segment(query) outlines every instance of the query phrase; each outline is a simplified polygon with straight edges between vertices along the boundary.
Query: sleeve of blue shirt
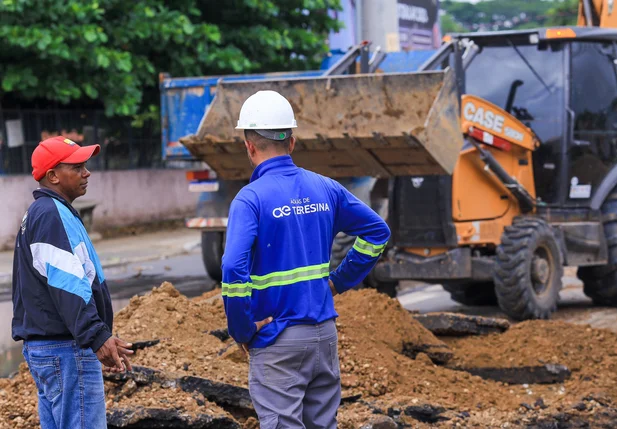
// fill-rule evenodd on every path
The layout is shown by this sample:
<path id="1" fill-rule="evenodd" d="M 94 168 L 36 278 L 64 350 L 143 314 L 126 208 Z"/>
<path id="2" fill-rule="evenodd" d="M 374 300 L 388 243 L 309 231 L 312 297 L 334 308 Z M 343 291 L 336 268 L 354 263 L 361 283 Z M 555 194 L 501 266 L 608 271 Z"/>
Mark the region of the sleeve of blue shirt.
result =
<path id="1" fill-rule="evenodd" d="M 342 293 L 359 284 L 369 273 L 374 267 L 385 248 L 391 232 L 385 221 L 373 210 L 335 181 L 338 201 L 335 223 L 335 233 L 341 232 L 357 237 L 355 243 L 337 269 L 331 273 L 330 277 L 338 293 Z"/>
<path id="2" fill-rule="evenodd" d="M 248 343 L 257 331 L 250 309 L 252 286 L 250 275 L 251 251 L 257 235 L 258 225 L 257 207 L 247 200 L 237 198 L 231 204 L 228 220 L 226 244 L 222 262 L 222 293 L 228 324 L 228 330 L 231 337 L 238 343 Z"/>
<path id="3" fill-rule="evenodd" d="M 112 334 L 107 326 L 99 316 L 92 293 L 91 284 L 84 266 L 72 248 L 60 216 L 51 212 L 32 221 L 30 233 L 30 248 L 32 253 L 34 267 L 47 281 L 50 298 L 71 334 L 79 346 L 83 348 L 91 348 L 95 353 Z"/>

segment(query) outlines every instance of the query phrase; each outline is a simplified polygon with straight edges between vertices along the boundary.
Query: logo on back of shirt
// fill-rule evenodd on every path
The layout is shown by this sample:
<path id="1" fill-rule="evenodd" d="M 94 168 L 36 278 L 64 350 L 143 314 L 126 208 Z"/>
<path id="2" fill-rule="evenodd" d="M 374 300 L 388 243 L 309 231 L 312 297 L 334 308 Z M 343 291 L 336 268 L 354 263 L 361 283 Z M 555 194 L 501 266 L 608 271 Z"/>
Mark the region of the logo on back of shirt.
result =
<path id="1" fill-rule="evenodd" d="M 25 233 L 26 227 L 26 223 L 28 215 L 28 214 L 27 210 L 22 219 L 21 227 L 21 231 L 22 235 Z"/>
<path id="2" fill-rule="evenodd" d="M 284 217 L 289 217 L 292 213 L 295 215 L 303 215 L 321 212 L 329 212 L 330 210 L 328 203 L 311 203 L 310 198 L 299 198 L 290 200 L 290 205 L 286 205 L 274 208 L 272 212 L 273 217 L 278 219 Z"/>
<path id="3" fill-rule="evenodd" d="M 291 208 L 288 206 L 284 206 L 282 207 L 278 207 L 274 209 L 272 213 L 275 218 L 280 218 L 284 216 L 289 216 L 291 213 Z"/>

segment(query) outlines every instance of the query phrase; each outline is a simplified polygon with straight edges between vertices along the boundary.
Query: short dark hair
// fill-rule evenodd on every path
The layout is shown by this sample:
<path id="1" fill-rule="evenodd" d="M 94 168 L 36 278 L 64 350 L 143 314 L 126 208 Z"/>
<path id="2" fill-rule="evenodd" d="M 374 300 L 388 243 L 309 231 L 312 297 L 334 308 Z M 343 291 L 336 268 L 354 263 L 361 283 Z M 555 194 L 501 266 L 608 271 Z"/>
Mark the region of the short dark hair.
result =
<path id="1" fill-rule="evenodd" d="M 275 140 L 269 139 L 258 134 L 255 130 L 249 129 L 244 129 L 244 135 L 246 140 L 252 142 L 256 146 L 258 150 L 262 151 L 266 151 L 271 149 L 277 152 L 289 152 L 289 148 L 290 144 L 291 136 L 290 136 L 283 140 Z"/>

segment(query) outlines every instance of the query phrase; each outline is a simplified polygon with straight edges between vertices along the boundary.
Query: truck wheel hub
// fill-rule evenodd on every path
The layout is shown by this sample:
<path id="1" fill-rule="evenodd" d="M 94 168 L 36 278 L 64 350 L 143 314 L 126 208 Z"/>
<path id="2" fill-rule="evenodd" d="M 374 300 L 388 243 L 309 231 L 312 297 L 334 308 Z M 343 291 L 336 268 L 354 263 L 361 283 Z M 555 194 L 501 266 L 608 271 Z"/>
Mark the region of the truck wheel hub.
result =
<path id="1" fill-rule="evenodd" d="M 548 262 L 546 259 L 539 257 L 534 257 L 532 265 L 532 278 L 535 282 L 539 283 L 543 286 L 545 286 L 549 279 L 550 275 L 550 267 Z"/>

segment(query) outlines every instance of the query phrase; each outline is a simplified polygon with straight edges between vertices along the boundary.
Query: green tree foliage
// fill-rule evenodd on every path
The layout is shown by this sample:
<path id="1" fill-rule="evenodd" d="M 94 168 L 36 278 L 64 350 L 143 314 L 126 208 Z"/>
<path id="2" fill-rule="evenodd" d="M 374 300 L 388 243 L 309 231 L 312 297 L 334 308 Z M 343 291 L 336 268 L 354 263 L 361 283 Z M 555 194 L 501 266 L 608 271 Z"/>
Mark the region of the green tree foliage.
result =
<path id="1" fill-rule="evenodd" d="M 339 28 L 339 23 L 327 15 L 326 8 L 341 9 L 339 0 L 69 0 L 0 0 L 0 94 L 9 93 L 19 98 L 42 99 L 66 103 L 88 99 L 100 101 L 109 115 L 155 114 L 158 95 L 158 73 L 164 71 L 181 76 L 307 69 L 316 68 L 327 49 L 325 41 L 329 30 Z"/>
<path id="2" fill-rule="evenodd" d="M 450 33 L 462 33 L 468 31 L 466 28 L 455 20 L 451 14 L 445 14 L 440 17 L 440 24 L 441 30 L 444 35 Z"/>
<path id="3" fill-rule="evenodd" d="M 574 25 L 576 21 L 578 0 L 488 0 L 472 3 L 449 0 L 444 0 L 441 4 L 442 9 L 455 21 L 470 31 L 483 31 L 513 29 L 534 28 L 559 25 Z"/>
<path id="4" fill-rule="evenodd" d="M 547 21 L 547 25 L 554 26 L 563 26 L 576 25 L 578 13 L 578 0 L 561 0 L 553 2 L 555 3 L 553 7 L 547 11 L 548 18 Z"/>

